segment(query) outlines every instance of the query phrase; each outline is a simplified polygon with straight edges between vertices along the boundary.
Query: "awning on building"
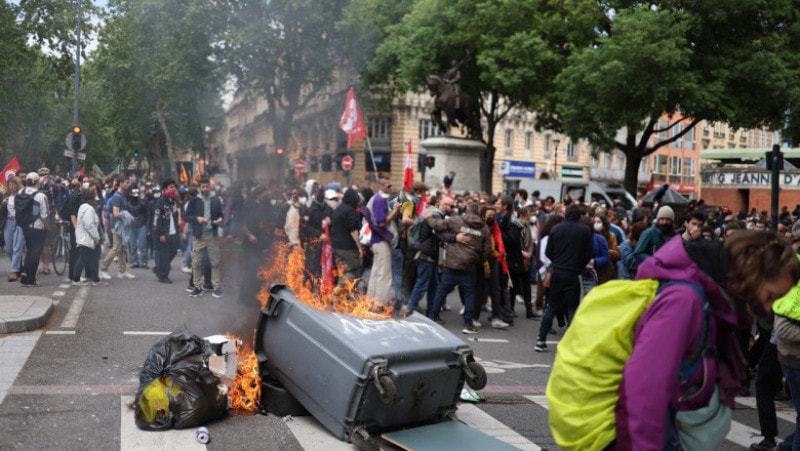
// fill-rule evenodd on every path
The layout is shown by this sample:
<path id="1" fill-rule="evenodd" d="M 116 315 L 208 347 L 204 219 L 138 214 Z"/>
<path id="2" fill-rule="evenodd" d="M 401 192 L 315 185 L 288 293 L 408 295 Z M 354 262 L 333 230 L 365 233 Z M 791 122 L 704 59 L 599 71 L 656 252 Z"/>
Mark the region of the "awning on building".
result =
<path id="1" fill-rule="evenodd" d="M 768 148 L 726 148 L 722 149 L 705 149 L 700 151 L 700 159 L 711 160 L 724 164 L 745 164 L 757 162 L 765 158 L 765 153 L 772 150 Z M 800 148 L 781 148 L 784 155 L 784 159 L 787 160 L 795 166 L 800 168 Z"/>

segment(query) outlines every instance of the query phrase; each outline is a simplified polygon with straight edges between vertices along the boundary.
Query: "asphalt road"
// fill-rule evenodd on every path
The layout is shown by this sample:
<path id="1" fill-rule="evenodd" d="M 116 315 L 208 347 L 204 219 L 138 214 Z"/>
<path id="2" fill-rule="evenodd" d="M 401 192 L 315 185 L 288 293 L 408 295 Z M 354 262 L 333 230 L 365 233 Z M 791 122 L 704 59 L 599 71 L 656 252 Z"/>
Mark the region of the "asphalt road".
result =
<path id="1" fill-rule="evenodd" d="M 160 284 L 149 270 L 133 269 L 136 279 L 112 279 L 110 287 L 68 287 L 57 275 L 41 276 L 42 287 L 22 289 L 19 284 L 2 281 L 3 293 L 51 297 L 57 305 L 45 328 L 23 336 L 0 336 L 0 340 L 25 339 L 30 347 L 28 357 L 9 389 L 0 396 L 0 450 L 74 450 L 195 449 L 194 431 L 146 432 L 136 431 L 129 405 L 138 385 L 139 372 L 149 349 L 167 333 L 184 327 L 201 336 L 232 332 L 244 337 L 252 337 L 261 307 L 256 299 L 239 299 L 240 266 L 231 261 L 223 282 L 224 298 L 190 297 L 185 289 L 189 276 L 180 273 L 179 255 L 172 264 L 173 285 Z M 507 330 L 490 329 L 486 320 L 478 335 L 462 336 L 458 296 L 454 293 L 447 301 L 453 310 L 443 313 L 446 328 L 465 339 L 487 371 L 489 384 L 482 392 L 487 401 L 476 405 L 487 421 L 495 419 L 536 445 L 529 449 L 557 449 L 547 427 L 547 411 L 543 396 L 558 335 L 549 335 L 553 342 L 548 353 L 535 353 L 533 347 L 540 322 L 518 318 L 515 326 Z M 213 440 L 203 448 L 224 450 L 248 449 L 351 449 L 309 419 L 286 419 L 271 415 L 229 416 L 208 426 Z M 749 444 L 760 440 L 753 398 L 741 398 L 741 408 L 734 412 L 734 428 L 721 449 L 745 449 Z M 785 435 L 792 431 L 794 414 L 788 404 L 781 404 L 780 433 Z M 9 264 L 4 252 L 0 256 L 0 273 L 5 278 Z M 521 305 L 515 306 L 518 313 L 525 312 Z M 116 267 L 112 264 L 111 274 L 116 277 Z"/>

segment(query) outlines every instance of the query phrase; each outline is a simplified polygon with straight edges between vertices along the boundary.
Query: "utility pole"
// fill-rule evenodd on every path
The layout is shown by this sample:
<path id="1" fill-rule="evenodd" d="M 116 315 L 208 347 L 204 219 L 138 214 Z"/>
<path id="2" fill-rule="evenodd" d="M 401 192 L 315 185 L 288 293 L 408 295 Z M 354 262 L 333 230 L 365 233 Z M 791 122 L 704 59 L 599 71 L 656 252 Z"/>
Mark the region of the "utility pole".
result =
<path id="1" fill-rule="evenodd" d="M 81 0 L 77 0 L 77 39 L 76 60 L 74 98 L 73 126 L 79 126 L 79 95 L 80 73 L 81 45 Z M 71 174 L 72 177 L 78 173 L 78 152 L 82 149 L 73 147 Z"/>

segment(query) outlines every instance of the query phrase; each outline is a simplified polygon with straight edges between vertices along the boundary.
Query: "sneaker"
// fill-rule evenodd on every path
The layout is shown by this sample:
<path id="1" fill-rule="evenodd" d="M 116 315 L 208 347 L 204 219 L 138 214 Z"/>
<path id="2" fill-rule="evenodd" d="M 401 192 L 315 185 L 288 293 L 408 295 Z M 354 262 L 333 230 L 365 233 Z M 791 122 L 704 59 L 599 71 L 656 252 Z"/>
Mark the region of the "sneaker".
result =
<path id="1" fill-rule="evenodd" d="M 140 268 L 140 266 L 137 262 L 137 264 L 133 264 L 132 263 L 131 268 L 136 269 Z"/>
<path id="2" fill-rule="evenodd" d="M 205 291 L 212 291 L 214 290 L 213 285 L 209 284 L 204 284 L 202 288 L 204 292 Z"/>
<path id="3" fill-rule="evenodd" d="M 444 323 L 446 322 L 442 319 L 437 317 L 434 321 L 439 324 L 442 325 L 446 324 Z"/>
<path id="4" fill-rule="evenodd" d="M 442 311 L 450 311 L 452 310 L 450 306 L 446 303 L 442 305 Z"/>
<path id="5" fill-rule="evenodd" d="M 534 350 L 537 352 L 543 352 L 547 351 L 547 346 L 546 342 L 542 341 L 537 341 L 535 345 Z"/>
<path id="6" fill-rule="evenodd" d="M 109 286 L 109 282 L 99 281 L 97 282 L 93 282 L 91 285 L 91 286 L 96 287 L 102 287 Z"/>
<path id="7" fill-rule="evenodd" d="M 459 311 L 459 315 L 462 316 L 463 316 L 463 315 L 465 311 L 465 307 L 463 305 Z"/>
<path id="8" fill-rule="evenodd" d="M 539 319 L 543 316 L 534 311 L 527 311 L 526 314 L 526 319 Z"/>
<path id="9" fill-rule="evenodd" d="M 160 283 L 167 284 L 172 284 L 173 282 L 170 278 L 166 277 L 162 278 L 158 278 L 158 282 Z M 192 290 L 188 290 L 186 291 L 190 291 Z"/>
<path id="10" fill-rule="evenodd" d="M 507 329 L 510 325 L 499 318 L 496 318 L 491 321 L 491 327 L 497 329 Z"/>
<path id="11" fill-rule="evenodd" d="M 478 332 L 477 328 L 473 326 L 468 326 L 463 329 L 462 328 L 462 333 L 465 334 L 477 334 Z"/>
<path id="12" fill-rule="evenodd" d="M 520 295 L 516 295 L 516 302 L 519 304 L 524 304 L 524 300 L 522 296 Z"/>
<path id="13" fill-rule="evenodd" d="M 121 279 L 124 278 L 132 279 L 136 276 L 128 271 L 126 271 L 124 272 L 119 273 L 117 277 Z"/>
<path id="14" fill-rule="evenodd" d="M 749 448 L 752 451 L 771 451 L 775 449 L 777 445 L 775 441 L 766 438 L 758 443 L 751 444 Z"/>
<path id="15" fill-rule="evenodd" d="M 203 290 L 197 287 L 195 287 L 190 294 L 191 297 L 199 297 L 203 295 Z"/>
<path id="16" fill-rule="evenodd" d="M 477 320 L 473 320 L 473 326 L 476 328 L 481 328 L 482 326 L 482 324 Z"/>
<path id="17" fill-rule="evenodd" d="M 11 272 L 8 277 L 8 281 L 10 282 L 14 282 L 18 280 L 19 277 L 18 276 L 16 272 Z"/>
<path id="18" fill-rule="evenodd" d="M 29 288 L 34 287 L 40 287 L 41 285 L 37 282 L 33 282 L 31 283 L 24 283 L 20 285 L 23 287 Z"/>
<path id="19" fill-rule="evenodd" d="M 190 274 L 192 273 L 192 268 L 185 266 L 181 268 L 181 270 L 183 273 Z"/>
<path id="20" fill-rule="evenodd" d="M 192 293 L 194 290 L 195 286 L 193 284 L 189 284 L 186 288 L 186 292 Z"/>
<path id="21" fill-rule="evenodd" d="M 109 280 L 112 278 L 110 274 L 106 271 L 102 270 L 99 273 L 100 280 L 101 279 Z"/>
<path id="22" fill-rule="evenodd" d="M 223 297 L 222 291 L 221 287 L 216 287 L 212 292 L 212 296 L 215 298 L 219 298 Z"/>
<path id="23" fill-rule="evenodd" d="M 71 281 L 71 286 L 84 286 L 87 285 L 83 282 L 79 281 Z"/>
<path id="24" fill-rule="evenodd" d="M 409 309 L 408 309 L 407 305 L 402 305 L 400 309 L 400 315 L 403 317 L 407 317 L 409 313 Z"/>

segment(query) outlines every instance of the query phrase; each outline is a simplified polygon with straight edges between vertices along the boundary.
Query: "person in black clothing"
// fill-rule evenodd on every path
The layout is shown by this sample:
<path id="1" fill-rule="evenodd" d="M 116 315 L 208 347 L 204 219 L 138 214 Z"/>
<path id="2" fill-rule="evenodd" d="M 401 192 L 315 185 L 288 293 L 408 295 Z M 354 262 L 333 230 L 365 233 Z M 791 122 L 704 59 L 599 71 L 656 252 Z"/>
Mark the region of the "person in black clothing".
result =
<path id="1" fill-rule="evenodd" d="M 506 252 L 506 259 L 512 284 L 511 283 L 509 298 L 511 305 L 507 307 L 512 310 L 517 295 L 522 296 L 526 310 L 526 318 L 531 319 L 535 317 L 532 306 L 531 298 L 530 277 L 525 269 L 523 250 L 526 246 L 524 232 L 524 226 L 514 214 L 514 201 L 511 196 L 505 195 L 496 202 L 497 213 L 496 217 L 501 233 Z"/>
<path id="2" fill-rule="evenodd" d="M 345 280 L 352 282 L 361 276 L 361 260 L 364 255 L 364 251 L 359 241 L 359 231 L 361 224 L 361 217 L 356 211 L 360 201 L 358 194 L 355 190 L 349 189 L 344 192 L 342 201 L 332 213 L 331 222 L 331 240 L 337 269 L 344 271 L 339 274 L 338 286 L 344 286 Z"/>
<path id="3" fill-rule="evenodd" d="M 177 253 L 180 237 L 178 232 L 179 228 L 177 200 L 178 193 L 174 180 L 167 179 L 162 182 L 162 196 L 157 200 L 154 212 L 152 231 L 155 247 L 155 264 L 153 271 L 161 283 L 173 283 L 169 277 L 170 263 Z"/>
<path id="4" fill-rule="evenodd" d="M 305 268 L 304 281 L 310 281 L 315 284 L 321 277 L 322 269 L 321 260 L 323 243 L 328 239 L 323 229 L 329 224 L 333 210 L 325 203 L 325 193 L 323 189 L 319 188 L 313 195 L 311 205 L 303 209 L 301 213 L 305 218 L 301 223 L 301 227 L 299 233 L 300 240 L 305 252 Z"/>
<path id="5" fill-rule="evenodd" d="M 70 250 L 68 262 L 69 267 L 68 272 L 68 276 L 70 280 L 75 280 L 80 278 L 80 274 L 74 274 L 79 254 L 79 250 L 77 247 L 76 237 L 77 217 L 78 211 L 83 201 L 83 196 L 81 190 L 84 176 L 81 175 L 71 180 L 69 196 L 66 201 L 66 206 L 65 210 L 67 217 L 61 218 L 68 222 L 70 241 Z"/>
<path id="6" fill-rule="evenodd" d="M 129 259 L 132 268 L 148 268 L 147 233 L 147 225 L 148 209 L 145 200 L 140 197 L 140 192 L 139 188 L 133 188 L 128 199 L 128 210 L 133 218 L 131 229 L 131 241 L 128 247 L 129 253 Z"/>
<path id="7" fill-rule="evenodd" d="M 570 323 L 580 301 L 581 286 L 579 277 L 594 257 L 593 230 L 579 221 L 583 213 L 583 209 L 577 205 L 572 205 L 566 209 L 565 221 L 554 227 L 550 234 L 545 252 L 546 257 L 551 260 L 552 273 L 547 305 L 541 322 L 536 344 L 534 348 L 536 352 L 543 352 L 547 350 L 546 339 L 548 333 L 552 326 L 554 316 L 559 312 L 566 311 L 567 324 Z"/>
<path id="8" fill-rule="evenodd" d="M 273 191 L 258 184 L 248 196 L 239 225 L 242 237 L 242 244 L 245 266 L 239 298 L 240 303 L 249 304 L 255 301 L 260 287 L 260 281 L 258 277 L 258 272 L 264 262 L 265 253 L 270 251 L 275 243 L 275 231 L 278 224 L 279 208 L 272 203 Z"/>
<path id="9" fill-rule="evenodd" d="M 428 306 L 432 306 L 439 280 L 438 264 L 440 247 L 442 243 L 442 234 L 435 234 L 427 221 L 421 220 L 419 227 L 419 236 L 415 245 L 416 279 L 407 303 L 401 309 L 404 316 L 416 310 L 423 295 L 426 295 Z M 443 220 L 446 215 L 453 213 L 454 205 L 453 199 L 449 197 L 442 197 L 437 195 L 430 199 L 432 206 L 428 208 L 433 212 L 433 217 Z"/>

